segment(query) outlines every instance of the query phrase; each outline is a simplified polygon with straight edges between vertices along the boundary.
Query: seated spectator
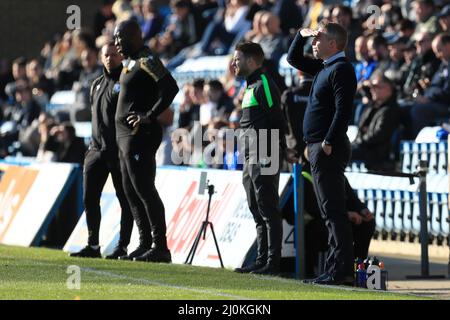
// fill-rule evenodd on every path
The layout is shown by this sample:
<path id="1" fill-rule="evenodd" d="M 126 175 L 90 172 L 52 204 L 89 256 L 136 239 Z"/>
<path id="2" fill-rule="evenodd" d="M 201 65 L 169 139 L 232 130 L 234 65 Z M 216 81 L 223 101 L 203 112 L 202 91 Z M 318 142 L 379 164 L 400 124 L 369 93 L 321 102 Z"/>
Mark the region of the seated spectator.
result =
<path id="1" fill-rule="evenodd" d="M 444 6 L 440 12 L 437 16 L 439 21 L 439 23 L 444 33 L 445 32 L 449 32 L 450 30 L 450 4 L 447 4 L 449 5 Z"/>
<path id="2" fill-rule="evenodd" d="M 50 151 L 54 153 L 54 161 L 58 162 L 69 163 L 74 163 L 82 165 L 84 161 L 84 157 L 86 150 L 86 146 L 83 139 L 76 136 L 75 129 L 70 122 L 63 122 L 62 124 L 52 127 L 49 133 L 48 138 L 44 147 L 44 151 Z"/>
<path id="3" fill-rule="evenodd" d="M 378 72 L 384 72 L 387 68 L 390 62 L 389 53 L 387 42 L 383 36 L 375 34 L 375 35 L 370 36 L 367 42 L 368 52 L 369 50 L 369 55 L 372 60 L 376 62 L 376 66 L 375 70 Z"/>
<path id="4" fill-rule="evenodd" d="M 220 12 L 214 22 L 209 24 L 202 37 L 200 49 L 202 54 L 207 54 L 211 55 L 227 53 L 230 49 L 233 43 L 235 43 L 238 39 L 243 37 L 250 28 L 250 22 L 246 18 L 248 11 L 248 0 L 231 0 L 226 6 L 222 20 L 220 17 Z M 217 44 L 218 41 L 221 44 Z"/>
<path id="5" fill-rule="evenodd" d="M 144 20 L 142 25 L 142 29 L 143 37 L 144 41 L 148 41 L 160 32 L 162 27 L 162 18 L 158 11 L 156 0 L 144 0 L 143 5 L 143 16 Z"/>
<path id="6" fill-rule="evenodd" d="M 27 80 L 26 70 L 27 60 L 23 57 L 19 57 L 13 61 L 12 67 L 12 71 L 13 81 L 10 82 L 6 84 L 5 88 L 5 92 L 6 94 L 9 98 L 9 104 L 13 104 L 15 100 L 15 95 L 16 85 L 19 80 Z"/>
<path id="7" fill-rule="evenodd" d="M 274 5 L 271 9 L 271 12 L 278 17 L 281 23 L 280 26 L 282 33 L 287 36 L 296 32 L 302 25 L 303 19 L 300 8 L 296 5 L 296 0 L 278 0 L 274 1 Z"/>
<path id="8" fill-rule="evenodd" d="M 352 160 L 363 161 L 365 165 L 368 169 L 379 170 L 390 168 L 392 161 L 390 161 L 391 145 L 391 141 L 394 131 L 398 128 L 400 120 L 399 117 L 399 109 L 396 100 L 396 93 L 395 84 L 383 75 L 376 74 L 371 78 L 370 88 L 372 100 L 365 109 L 361 117 L 358 127 L 358 133 L 356 139 L 352 144 Z"/>
<path id="9" fill-rule="evenodd" d="M 102 74 L 102 68 L 98 62 L 98 52 L 94 49 L 85 49 L 81 56 L 81 63 L 83 68 L 80 74 L 78 81 L 74 83 L 72 90 L 76 92 L 75 105 L 70 112 L 70 117 L 73 122 L 78 121 L 90 121 L 91 119 L 90 97 L 89 97 L 91 86 L 94 80 Z"/>
<path id="10" fill-rule="evenodd" d="M 260 44 L 265 54 L 265 58 L 272 61 L 277 68 L 280 59 L 283 54 L 287 51 L 286 45 L 285 38 L 280 28 L 280 20 L 277 16 L 269 12 L 261 16 L 261 35 L 259 39 L 255 39 L 252 41 Z"/>
<path id="11" fill-rule="evenodd" d="M 179 109 L 178 126 L 180 128 L 184 128 L 189 130 L 193 127 L 195 122 L 200 120 L 200 105 L 205 102 L 204 91 L 204 79 L 197 79 L 191 84 L 186 84 L 183 89 L 184 96 L 183 100 L 180 105 Z"/>
<path id="12" fill-rule="evenodd" d="M 366 80 L 369 80 L 372 74 L 376 67 L 376 63 L 371 57 L 368 50 L 367 45 L 367 38 L 364 36 L 359 36 L 355 41 L 355 55 L 357 62 L 355 66 L 355 71 L 358 84 L 359 84 Z"/>
<path id="13" fill-rule="evenodd" d="M 32 93 L 35 99 L 39 104 L 42 109 L 44 109 L 54 91 L 54 85 L 52 80 L 47 78 L 43 73 L 43 69 L 41 65 L 37 59 L 33 59 L 28 62 L 26 69 L 26 74 L 32 89 Z"/>
<path id="14" fill-rule="evenodd" d="M 441 30 L 437 17 L 435 13 L 435 5 L 433 0 L 415 0 L 413 3 L 413 10 L 415 14 L 415 18 L 416 26 L 414 36 L 424 32 L 434 35 L 440 32 Z"/>
<path id="15" fill-rule="evenodd" d="M 440 59 L 441 64 L 438 70 L 434 75 L 429 86 L 425 90 L 423 95 L 416 97 L 416 104 L 412 107 L 411 112 L 412 125 L 413 135 L 416 136 L 422 128 L 437 122 L 441 118 L 448 118 L 450 115 L 450 79 L 449 74 L 450 68 L 449 64 L 450 60 L 450 35 L 443 33 L 435 37 L 432 43 L 432 47 L 436 57 Z"/>
<path id="16" fill-rule="evenodd" d="M 252 22 L 252 29 L 247 32 L 244 37 L 246 41 L 258 42 L 262 37 L 263 36 L 262 31 L 262 17 L 266 14 L 270 12 L 262 10 L 255 13 Z"/>
<path id="17" fill-rule="evenodd" d="M 14 153 L 20 150 L 8 150 L 14 142 L 19 140 L 19 137 L 22 137 L 27 129 L 35 119 L 37 119 L 41 111 L 40 107 L 34 99 L 29 85 L 26 80 L 18 80 L 15 85 L 15 104 L 12 106 L 6 106 L 3 111 L 3 119 L 9 122 L 11 126 L 9 130 L 3 133 L 3 137 L 1 138 L 0 149 L 2 149 L 2 154 Z"/>
<path id="18" fill-rule="evenodd" d="M 402 38 L 398 36 L 394 36 L 388 41 L 388 45 L 389 55 L 391 60 L 386 69 L 384 75 L 395 83 L 397 88 L 402 88 L 404 79 L 405 75 L 402 72 L 402 67 L 405 62 L 404 57 L 404 50 L 406 47 L 409 40 L 408 38 Z"/>
<path id="19" fill-rule="evenodd" d="M 353 20 L 353 14 L 351 8 L 347 6 L 343 5 L 339 5 L 334 7 L 331 13 L 331 20 L 339 24 L 345 28 L 348 34 L 348 40 L 346 50 L 345 49 L 346 56 L 352 63 L 356 62 L 355 47 L 355 41 L 361 34 L 361 30 L 360 26 L 357 21 Z"/>
<path id="20" fill-rule="evenodd" d="M 205 85 L 204 90 L 204 100 L 200 107 L 200 115 L 199 120 L 201 125 L 204 129 L 215 119 L 227 119 L 230 114 L 234 108 L 231 100 L 225 98 L 228 98 L 224 94 L 223 88 L 219 81 L 214 81 L 212 87 L 209 83 Z M 226 105 L 220 106 L 218 103 L 222 96 Z M 221 107 L 221 110 L 218 108 Z"/>
<path id="21" fill-rule="evenodd" d="M 430 81 L 440 65 L 440 61 L 434 53 L 431 45 L 433 38 L 430 33 L 420 33 L 415 37 L 416 55 L 405 77 L 405 81 L 401 95 L 402 98 L 412 102 L 417 96 L 418 96 L 423 94 L 424 90 Z"/>

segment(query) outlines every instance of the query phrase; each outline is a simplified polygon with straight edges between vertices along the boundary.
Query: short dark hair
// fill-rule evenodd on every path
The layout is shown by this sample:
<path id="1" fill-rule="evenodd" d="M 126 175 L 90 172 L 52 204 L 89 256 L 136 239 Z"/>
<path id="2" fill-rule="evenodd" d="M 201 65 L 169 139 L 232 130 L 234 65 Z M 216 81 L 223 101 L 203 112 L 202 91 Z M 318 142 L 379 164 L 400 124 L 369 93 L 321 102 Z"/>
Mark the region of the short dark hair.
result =
<path id="1" fill-rule="evenodd" d="M 247 41 L 243 41 L 245 42 L 241 42 L 236 46 L 235 50 L 238 51 L 242 52 L 245 57 L 247 58 L 252 57 L 258 65 L 262 65 L 263 62 L 265 57 L 264 52 L 262 48 L 259 44 L 253 42 Z"/>
<path id="2" fill-rule="evenodd" d="M 442 42 L 443 45 L 448 45 L 446 44 L 450 43 L 450 34 L 448 33 L 441 33 L 437 35 L 436 38 L 439 38 L 439 41 Z"/>
<path id="3" fill-rule="evenodd" d="M 21 67 L 26 67 L 27 61 L 28 60 L 24 57 L 20 57 L 16 58 L 13 62 L 13 64 L 16 64 Z"/>
<path id="4" fill-rule="evenodd" d="M 337 23 L 334 23 L 327 20 L 322 20 L 319 25 L 319 27 L 324 29 L 326 34 L 329 39 L 332 39 L 336 41 L 336 45 L 338 50 L 342 51 L 346 49 L 348 38 L 347 32 L 344 27 Z"/>
<path id="5" fill-rule="evenodd" d="M 209 83 L 207 83 L 211 89 L 215 90 L 216 91 L 223 91 L 223 86 L 221 82 L 218 80 L 214 79 L 209 81 L 207 82 Z"/>
<path id="6" fill-rule="evenodd" d="M 348 6 L 341 4 L 338 5 L 333 8 L 333 12 L 336 9 L 342 10 L 344 13 L 352 18 L 353 18 L 353 14 L 352 9 Z"/>

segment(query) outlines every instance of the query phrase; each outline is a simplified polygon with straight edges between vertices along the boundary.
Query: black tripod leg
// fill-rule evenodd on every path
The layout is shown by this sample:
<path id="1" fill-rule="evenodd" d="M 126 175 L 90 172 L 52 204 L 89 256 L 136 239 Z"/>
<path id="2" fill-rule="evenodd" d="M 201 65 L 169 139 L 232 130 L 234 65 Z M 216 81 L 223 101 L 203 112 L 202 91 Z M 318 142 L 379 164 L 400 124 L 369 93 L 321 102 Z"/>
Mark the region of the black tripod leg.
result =
<path id="1" fill-rule="evenodd" d="M 204 229 L 206 229 L 207 224 L 205 223 L 207 222 L 203 222 L 201 227 L 197 235 L 188 255 L 186 259 L 185 264 L 192 264 L 193 258 L 194 258 L 197 247 Z"/>
<path id="2" fill-rule="evenodd" d="M 210 226 L 212 234 L 214 239 L 215 245 L 217 250 L 221 265 L 222 268 L 224 268 L 224 267 L 221 255 L 218 244 L 213 227 L 213 224 L 210 222 L 207 223 L 210 225 Z"/>

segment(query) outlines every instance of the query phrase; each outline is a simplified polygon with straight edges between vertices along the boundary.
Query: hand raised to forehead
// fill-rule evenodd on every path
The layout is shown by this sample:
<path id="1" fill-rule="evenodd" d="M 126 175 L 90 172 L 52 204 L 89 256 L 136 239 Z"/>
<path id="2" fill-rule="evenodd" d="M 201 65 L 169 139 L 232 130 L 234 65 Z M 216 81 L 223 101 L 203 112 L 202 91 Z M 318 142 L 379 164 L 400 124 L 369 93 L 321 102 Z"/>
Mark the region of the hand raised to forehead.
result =
<path id="1" fill-rule="evenodd" d="M 300 35 L 301 33 L 302 37 L 316 37 L 319 33 L 319 31 L 317 30 L 312 29 L 308 28 L 304 28 L 300 30 Z"/>

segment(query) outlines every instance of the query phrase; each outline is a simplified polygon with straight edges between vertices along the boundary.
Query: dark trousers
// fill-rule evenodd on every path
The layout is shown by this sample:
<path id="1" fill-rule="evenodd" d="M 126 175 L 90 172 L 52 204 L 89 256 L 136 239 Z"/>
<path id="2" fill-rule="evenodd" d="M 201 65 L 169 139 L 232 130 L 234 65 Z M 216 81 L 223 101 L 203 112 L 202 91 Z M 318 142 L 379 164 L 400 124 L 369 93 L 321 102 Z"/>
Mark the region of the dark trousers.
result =
<path id="1" fill-rule="evenodd" d="M 121 224 L 119 246 L 123 247 L 127 247 L 130 241 L 133 225 L 133 217 L 122 186 L 122 177 L 120 169 L 118 156 L 116 153 L 112 154 L 95 150 L 89 150 L 86 155 L 84 162 L 84 185 L 83 194 L 88 230 L 88 245 L 99 245 L 99 233 L 101 217 L 100 200 L 102 191 L 109 174 L 111 174 L 112 179 L 121 208 Z"/>
<path id="2" fill-rule="evenodd" d="M 353 275 L 353 241 L 351 225 L 347 215 L 346 200 L 346 191 L 344 171 L 351 154 L 351 148 L 348 139 L 346 139 L 340 143 L 335 143 L 329 156 L 326 155 L 322 148 L 321 142 L 308 144 L 308 151 L 314 185 L 317 195 L 318 205 L 328 231 L 328 242 L 330 250 L 326 262 L 326 272 L 337 279 Z"/>
<path id="3" fill-rule="evenodd" d="M 354 251 L 354 257 L 364 259 L 368 257 L 368 252 L 371 240 L 375 230 L 375 219 L 367 222 L 363 222 L 359 225 L 352 225 L 354 245 L 353 247 Z"/>
<path id="4" fill-rule="evenodd" d="M 145 134 L 141 133 L 135 136 L 124 137 L 118 139 L 120 160 L 124 190 L 130 205 L 133 216 L 138 228 L 140 237 L 140 245 L 147 248 L 154 247 L 161 250 L 167 250 L 165 211 L 163 203 L 155 187 L 156 166 L 155 155 L 157 150 L 161 142 L 162 136 L 162 128 L 160 132 L 149 134 Z"/>
<path id="5" fill-rule="evenodd" d="M 273 175 L 265 175 L 261 174 L 261 168 L 260 164 L 250 164 L 247 159 L 244 164 L 243 173 L 243 184 L 246 191 L 248 204 L 256 224 L 257 238 L 257 257 L 256 262 L 262 264 L 269 263 L 278 268 L 281 257 L 282 235 L 282 217 L 279 205 L 279 196 L 278 192 L 279 182 L 279 172 Z"/>

